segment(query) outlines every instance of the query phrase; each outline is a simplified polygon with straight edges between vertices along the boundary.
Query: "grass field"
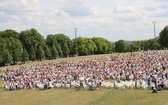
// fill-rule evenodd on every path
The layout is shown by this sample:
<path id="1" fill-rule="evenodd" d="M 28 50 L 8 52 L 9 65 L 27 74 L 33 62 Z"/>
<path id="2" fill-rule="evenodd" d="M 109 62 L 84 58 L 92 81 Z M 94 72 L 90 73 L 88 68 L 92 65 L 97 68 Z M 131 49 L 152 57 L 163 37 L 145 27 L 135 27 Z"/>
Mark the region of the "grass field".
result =
<path id="1" fill-rule="evenodd" d="M 123 90 L 113 89 L 105 89 L 94 91 L 88 91 L 87 89 L 83 90 L 77 91 L 74 89 L 56 89 L 56 88 L 43 91 L 38 89 L 30 89 L 10 91 L 7 91 L 2 88 L 1 85 L 4 81 L 0 80 L 0 105 L 168 105 L 168 90 L 163 90 L 162 92 L 155 94 L 150 93 L 153 91 L 149 90 L 143 90 L 127 89 Z M 99 55 L 95 56 L 88 56 L 73 58 L 66 58 L 49 61 L 35 62 L 30 62 L 24 65 L 30 65 L 38 63 L 44 63 L 55 62 L 71 60 L 82 59 L 88 59 L 93 57 L 97 57 L 108 56 L 110 55 Z M 13 67 L 19 67 L 17 66 L 7 66 L 9 67 L 4 67 L 0 68 L 1 69 L 3 69 Z"/>

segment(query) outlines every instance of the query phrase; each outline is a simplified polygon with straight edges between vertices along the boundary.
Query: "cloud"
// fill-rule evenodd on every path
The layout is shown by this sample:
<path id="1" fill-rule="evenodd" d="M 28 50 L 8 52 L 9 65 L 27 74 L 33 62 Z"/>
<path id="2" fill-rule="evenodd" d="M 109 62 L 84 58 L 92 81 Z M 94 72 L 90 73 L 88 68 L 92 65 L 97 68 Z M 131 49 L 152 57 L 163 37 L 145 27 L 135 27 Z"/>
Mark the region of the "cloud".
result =
<path id="1" fill-rule="evenodd" d="M 114 8 L 113 12 L 116 13 L 128 13 L 136 11 L 135 10 L 135 8 L 127 6 L 118 6 Z"/>
<path id="2" fill-rule="evenodd" d="M 142 10 L 140 10 L 134 7 L 129 6 L 125 6 L 121 5 L 120 6 L 116 6 L 113 11 L 114 16 L 116 20 L 126 22 L 137 22 L 144 19 L 146 16 L 146 12 Z"/>
<path id="3" fill-rule="evenodd" d="M 168 3 L 164 3 L 158 7 L 162 8 L 160 9 L 168 9 Z"/>
<path id="4" fill-rule="evenodd" d="M 58 3 L 59 6 L 60 4 L 59 9 L 61 9 L 62 10 L 71 16 L 88 16 L 93 14 L 91 9 L 90 6 L 90 4 L 89 6 L 87 0 L 83 1 L 84 0 L 72 0 L 74 1 L 70 0 L 68 0 L 59 2 Z"/>
<path id="5" fill-rule="evenodd" d="M 168 3 L 164 2 L 168 0 L 150 0 L 148 1 L 144 0 L 138 1 L 140 0 L 129 0 L 131 1 L 123 0 L 116 1 L 108 0 L 104 1 L 98 0 L 0 0 L 0 29 L 6 29 L 11 28 L 17 31 L 19 31 L 32 28 L 36 28 L 41 34 L 45 36 L 48 34 L 63 33 L 70 36 L 72 39 L 74 36 L 74 32 L 73 28 L 78 26 L 78 31 L 80 35 L 91 37 L 93 36 L 100 35 L 110 40 L 110 38 L 116 38 L 112 40 L 121 39 L 123 34 L 129 34 L 122 37 L 124 38 L 136 39 L 135 33 L 137 36 L 143 33 L 139 30 L 143 30 L 144 37 L 149 37 L 148 35 L 150 32 L 146 30 L 151 30 L 151 34 L 153 32 L 152 28 L 153 29 L 151 21 L 155 20 L 156 21 L 161 21 L 157 23 L 159 26 L 157 27 L 163 27 L 167 23 Z"/>

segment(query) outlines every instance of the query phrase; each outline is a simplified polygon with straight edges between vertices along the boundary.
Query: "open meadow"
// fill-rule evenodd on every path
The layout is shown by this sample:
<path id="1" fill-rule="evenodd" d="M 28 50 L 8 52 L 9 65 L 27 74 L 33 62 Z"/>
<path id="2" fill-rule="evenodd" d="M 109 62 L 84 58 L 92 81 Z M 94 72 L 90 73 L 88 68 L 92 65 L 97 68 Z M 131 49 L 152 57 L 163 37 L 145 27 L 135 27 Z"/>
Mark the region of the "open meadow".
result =
<path id="1" fill-rule="evenodd" d="M 168 105 L 168 101 L 167 97 L 168 93 L 168 90 L 164 90 L 161 92 L 156 94 L 152 94 L 152 91 L 150 90 L 125 89 L 124 90 L 116 89 L 105 89 L 103 88 L 102 90 L 90 91 L 87 89 L 76 91 L 77 90 L 73 88 L 71 89 L 63 89 L 55 88 L 46 90 L 32 89 L 27 89 L 11 91 L 6 91 L 2 86 L 3 81 L 0 78 L 0 105 Z M 43 61 L 39 62 L 30 62 L 23 65 L 31 65 L 39 63 L 43 63 L 56 62 L 72 60 L 85 59 L 89 59 L 94 57 L 98 57 L 111 56 L 108 54 L 106 55 L 85 56 L 70 58 L 64 58 L 60 59 Z M 17 69 L 18 65 L 14 66 L 2 67 L 0 69 L 10 68 L 13 67 Z"/>

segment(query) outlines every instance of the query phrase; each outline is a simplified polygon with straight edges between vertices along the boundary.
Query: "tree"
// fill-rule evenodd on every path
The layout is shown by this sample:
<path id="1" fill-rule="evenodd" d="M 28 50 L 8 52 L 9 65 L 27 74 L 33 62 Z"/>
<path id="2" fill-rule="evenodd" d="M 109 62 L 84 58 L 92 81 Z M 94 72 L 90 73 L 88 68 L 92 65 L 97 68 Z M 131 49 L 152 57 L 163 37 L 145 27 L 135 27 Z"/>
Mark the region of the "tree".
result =
<path id="1" fill-rule="evenodd" d="M 19 37 L 19 33 L 13 30 L 9 29 L 8 29 L 4 31 L 2 31 L 0 32 L 0 36 L 3 38 L 7 38 L 11 37 L 15 39 L 18 39 Z"/>
<path id="2" fill-rule="evenodd" d="M 76 52 L 76 40 L 77 40 L 78 49 L 78 53 L 79 55 L 83 55 L 94 54 L 95 50 L 97 50 L 96 44 L 89 38 L 77 37 L 79 38 L 75 39 L 73 39 L 72 44 L 72 49 L 75 51 L 72 53 L 76 54 L 75 50 Z"/>
<path id="3" fill-rule="evenodd" d="M 7 64 L 11 63 L 13 58 L 12 57 L 12 56 L 8 50 L 6 49 L 2 51 L 3 55 L 2 54 L 3 59 L 3 63 L 7 63 Z"/>
<path id="4" fill-rule="evenodd" d="M 41 46 L 39 45 L 37 49 L 37 54 L 36 52 L 37 58 L 38 60 L 42 60 L 43 57 L 44 59 L 45 54 L 44 56 L 44 52 Z"/>
<path id="5" fill-rule="evenodd" d="M 9 40 L 12 45 L 11 46 L 9 45 L 8 49 L 10 52 L 12 56 L 14 64 L 18 63 L 17 62 L 22 60 L 23 47 L 21 42 L 17 39 L 15 39 L 11 37 L 10 36 Z"/>
<path id="6" fill-rule="evenodd" d="M 139 47 L 136 41 L 132 41 L 128 46 L 128 50 L 133 51 L 138 51 L 139 49 Z"/>
<path id="7" fill-rule="evenodd" d="M 53 45 L 51 48 L 51 50 L 52 58 L 55 59 L 58 55 L 58 53 L 55 46 Z"/>
<path id="8" fill-rule="evenodd" d="M 160 42 L 161 46 L 168 48 L 168 26 L 165 26 L 163 30 L 161 31 L 159 35 L 160 37 Z"/>
<path id="9" fill-rule="evenodd" d="M 101 37 L 95 37 L 93 38 L 92 39 L 95 44 L 96 44 L 97 50 L 94 52 L 97 54 L 104 54 L 109 53 L 113 51 L 113 46 L 111 42 L 106 39 L 105 39 Z"/>
<path id="10" fill-rule="evenodd" d="M 60 46 L 57 41 L 56 37 L 54 35 L 50 34 L 51 35 L 47 35 L 46 42 L 46 43 L 49 47 L 50 48 L 54 47 L 52 46 L 54 45 L 56 49 L 57 53 L 57 57 L 59 54 L 59 57 L 62 57 L 63 56 L 61 47 Z"/>
<path id="11" fill-rule="evenodd" d="M 20 35 L 19 33 L 19 38 L 22 43 L 24 48 L 26 48 L 27 52 L 28 50 L 29 56 L 30 57 L 31 57 L 30 60 L 35 60 L 39 58 L 33 58 L 36 57 L 40 57 L 33 54 L 35 53 L 36 55 L 38 52 L 38 47 L 41 46 L 42 48 L 43 49 L 45 45 L 45 42 L 44 37 L 35 29 L 33 28 L 29 30 L 21 31 Z M 34 56 L 31 56 L 32 54 Z"/>
<path id="12" fill-rule="evenodd" d="M 22 61 L 24 62 L 29 60 L 29 55 L 26 49 L 24 47 L 22 57 Z"/>
<path id="13" fill-rule="evenodd" d="M 4 63 L 4 53 L 6 52 L 4 52 L 7 48 L 7 47 L 5 39 L 0 36 L 0 64 Z"/>
<path id="14" fill-rule="evenodd" d="M 44 49 L 46 59 L 51 59 L 52 57 L 51 52 L 47 45 L 46 45 Z"/>
<path id="15" fill-rule="evenodd" d="M 124 40 L 120 40 L 116 42 L 115 45 L 115 51 L 118 52 L 125 52 L 127 49 L 127 44 Z"/>
<path id="16" fill-rule="evenodd" d="M 71 44 L 70 46 L 71 42 L 71 41 L 69 37 L 63 34 L 56 34 L 55 37 L 57 41 L 59 46 L 60 46 L 62 52 L 62 56 L 65 57 L 69 56 L 70 52 L 70 48 Z"/>
<path id="17" fill-rule="evenodd" d="M 21 61 L 22 57 L 23 49 L 22 43 L 18 40 L 19 35 L 18 32 L 17 32 L 13 30 L 4 30 L 6 31 L 1 31 L 0 34 L 0 40 L 1 38 L 0 43 L 1 43 L 0 46 L 1 46 L 0 51 L 2 57 L 0 57 L 0 62 L 3 63 L 8 63 L 10 61 L 11 64 L 13 61 L 14 65 L 17 61 Z M 6 57 L 8 58 L 5 58 Z"/>
<path id="18" fill-rule="evenodd" d="M 32 53 L 29 53 L 30 60 L 34 61 L 35 59 L 36 61 L 36 53 L 33 46 L 31 46 L 30 51 L 28 51 Z"/>

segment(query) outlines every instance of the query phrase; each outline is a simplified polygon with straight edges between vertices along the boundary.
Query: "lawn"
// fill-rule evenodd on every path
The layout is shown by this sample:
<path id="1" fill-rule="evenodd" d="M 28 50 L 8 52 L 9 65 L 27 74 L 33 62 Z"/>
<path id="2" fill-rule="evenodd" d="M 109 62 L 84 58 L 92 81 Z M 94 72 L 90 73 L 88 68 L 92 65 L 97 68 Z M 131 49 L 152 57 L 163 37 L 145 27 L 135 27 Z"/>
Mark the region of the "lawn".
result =
<path id="1" fill-rule="evenodd" d="M 123 90 L 113 89 L 105 89 L 94 91 L 88 91 L 87 89 L 83 90 L 77 91 L 74 89 L 58 89 L 56 88 L 47 90 L 31 89 L 18 90 L 12 91 L 8 91 L 4 90 L 1 86 L 3 82 L 4 81 L 0 80 L 0 105 L 168 105 L 168 101 L 167 97 L 168 93 L 168 90 L 163 90 L 162 92 L 155 94 L 150 93 L 153 91 L 149 90 L 143 90 L 127 89 Z M 94 56 L 86 56 L 70 58 L 64 58 L 60 59 L 52 60 L 37 62 L 30 62 L 24 65 L 32 65 L 38 63 L 42 63 L 57 62 L 70 60 L 89 59 L 95 57 L 99 57 L 108 56 L 110 55 L 98 55 Z M 1 69 L 9 68 L 14 67 L 18 67 L 18 65 L 14 66 L 12 66 L 4 67 L 0 68 Z"/>
<path id="2" fill-rule="evenodd" d="M 87 89 L 83 90 L 77 91 L 74 89 L 56 89 L 56 88 L 48 90 L 30 89 L 12 91 L 8 91 L 4 90 L 1 86 L 0 90 L 1 98 L 0 96 L 0 101 L 1 105 L 136 105 L 168 105 L 167 94 L 168 94 L 168 90 L 163 90 L 162 92 L 153 94 L 152 95 L 151 90 L 143 90 L 127 89 L 123 90 L 113 89 L 106 89 L 94 91 L 88 91 Z M 3 81 L 0 81 L 1 85 Z"/>

